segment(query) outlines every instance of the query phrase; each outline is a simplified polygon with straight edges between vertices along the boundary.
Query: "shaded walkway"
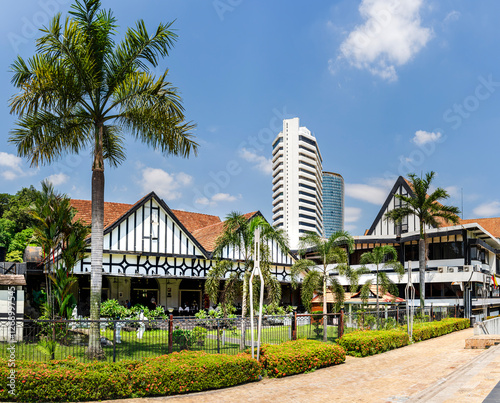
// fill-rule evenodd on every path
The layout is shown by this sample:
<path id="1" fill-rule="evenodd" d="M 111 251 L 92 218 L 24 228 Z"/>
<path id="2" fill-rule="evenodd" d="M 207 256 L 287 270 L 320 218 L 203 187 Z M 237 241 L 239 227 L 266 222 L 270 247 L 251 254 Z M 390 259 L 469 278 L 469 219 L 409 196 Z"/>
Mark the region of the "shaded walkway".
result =
<path id="1" fill-rule="evenodd" d="M 465 339 L 473 334 L 472 328 L 374 356 L 363 358 L 348 357 L 344 364 L 282 379 L 265 379 L 259 382 L 226 389 L 179 396 L 154 398 L 131 399 L 120 401 L 124 403 L 155 403 L 169 400 L 173 403 L 230 402 L 269 402 L 279 400 L 302 402 L 407 402 L 411 401 L 440 402 L 482 402 L 500 380 L 500 348 L 485 350 L 464 349 Z"/>

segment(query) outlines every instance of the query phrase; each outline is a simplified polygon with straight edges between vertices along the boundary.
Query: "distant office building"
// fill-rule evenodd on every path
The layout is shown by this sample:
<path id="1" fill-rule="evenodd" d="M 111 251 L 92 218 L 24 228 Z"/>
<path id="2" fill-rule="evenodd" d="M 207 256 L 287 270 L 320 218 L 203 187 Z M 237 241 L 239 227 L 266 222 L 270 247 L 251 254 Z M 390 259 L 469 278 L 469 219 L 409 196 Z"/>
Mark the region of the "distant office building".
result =
<path id="1" fill-rule="evenodd" d="M 343 230 L 344 226 L 344 182 L 343 178 L 340 174 L 329 172 L 323 172 L 323 218 L 324 236 L 328 238 L 335 232 Z"/>
<path id="2" fill-rule="evenodd" d="M 273 156 L 272 160 L 273 168 L 273 226 L 284 229 L 289 237 L 291 249 L 298 249 L 299 239 L 305 232 L 315 232 L 323 236 L 322 159 L 315 136 L 305 127 L 299 127 L 299 118 L 283 120 L 283 131 L 278 134 L 273 144 Z"/>

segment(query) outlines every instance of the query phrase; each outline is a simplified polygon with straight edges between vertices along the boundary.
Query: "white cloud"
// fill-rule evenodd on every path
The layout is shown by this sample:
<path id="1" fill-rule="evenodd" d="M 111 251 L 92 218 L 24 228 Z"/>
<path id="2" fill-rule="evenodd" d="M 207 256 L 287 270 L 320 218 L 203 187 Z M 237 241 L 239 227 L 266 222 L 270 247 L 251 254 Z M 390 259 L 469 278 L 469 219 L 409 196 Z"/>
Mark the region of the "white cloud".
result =
<path id="1" fill-rule="evenodd" d="M 69 176 L 63 173 L 58 173 L 60 174 L 54 174 L 47 177 L 46 180 L 50 182 L 54 186 L 58 186 L 67 182 L 69 178 Z"/>
<path id="2" fill-rule="evenodd" d="M 10 154 L 5 152 L 0 152 L 0 167 L 6 168 L 6 170 L 3 170 L 0 174 L 4 179 L 9 180 L 14 180 L 20 177 L 36 174 L 36 170 L 24 171 L 22 167 L 22 159 L 14 154 Z"/>
<path id="3" fill-rule="evenodd" d="M 415 135 L 412 140 L 415 144 L 419 145 L 423 145 L 427 143 L 433 142 L 437 142 L 441 139 L 442 135 L 442 133 L 438 132 L 428 132 L 421 130 L 415 131 Z"/>
<path id="4" fill-rule="evenodd" d="M 422 26 L 419 12 L 422 6 L 423 0 L 409 0 L 405 1 L 391 0 L 363 0 L 359 8 L 360 14 L 365 21 L 363 25 L 356 27 L 348 36 L 340 46 L 340 59 L 345 59 L 353 66 L 360 69 L 365 69 L 385 80 L 392 81 L 397 79 L 396 68 L 409 62 L 427 43 L 431 39 L 432 33 L 431 29 Z M 331 71 L 332 61 L 329 61 Z"/>
<path id="5" fill-rule="evenodd" d="M 461 13 L 459 11 L 453 10 L 452 11 L 448 13 L 443 22 L 445 24 L 447 24 L 456 21 L 461 17 Z"/>
<path id="6" fill-rule="evenodd" d="M 500 202 L 498 201 L 493 201 L 488 203 L 484 203 L 480 205 L 473 210 L 473 214 L 478 218 L 487 217 L 491 217 L 500 215 Z"/>
<path id="7" fill-rule="evenodd" d="M 237 196 L 231 195 L 227 193 L 218 193 L 214 195 L 213 195 L 210 199 L 206 197 L 199 198 L 195 200 L 195 203 L 201 205 L 213 207 L 217 206 L 218 202 L 233 202 L 237 200 L 242 198 L 241 194 Z"/>
<path id="8" fill-rule="evenodd" d="M 155 168 L 147 167 L 142 170 L 142 175 L 140 183 L 143 192 L 146 193 L 153 191 L 167 200 L 174 200 L 180 198 L 182 195 L 180 188 L 185 187 L 192 183 L 192 177 L 189 175 L 182 172 L 173 174 L 171 174 L 161 169 Z"/>
<path id="9" fill-rule="evenodd" d="M 374 204 L 379 205 L 383 204 L 387 197 L 389 193 L 384 188 L 363 184 L 345 184 L 345 194 L 350 197 L 367 202 Z"/>
<path id="10" fill-rule="evenodd" d="M 260 155 L 256 154 L 256 153 L 245 148 L 242 148 L 239 152 L 241 158 L 247 161 L 255 164 L 254 168 L 266 174 L 272 174 L 272 160 Z"/>
<path id="11" fill-rule="evenodd" d="M 344 213 L 344 222 L 349 223 L 357 222 L 361 217 L 363 211 L 359 208 L 353 207 L 346 207 Z"/>

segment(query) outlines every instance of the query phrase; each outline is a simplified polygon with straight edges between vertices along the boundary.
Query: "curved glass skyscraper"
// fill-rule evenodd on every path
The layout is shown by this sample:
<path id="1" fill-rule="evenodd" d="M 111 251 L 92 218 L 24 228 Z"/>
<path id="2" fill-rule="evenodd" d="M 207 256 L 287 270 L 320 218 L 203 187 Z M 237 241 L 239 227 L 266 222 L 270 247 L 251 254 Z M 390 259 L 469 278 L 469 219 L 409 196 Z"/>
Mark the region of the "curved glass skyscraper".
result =
<path id="1" fill-rule="evenodd" d="M 329 172 L 322 172 L 323 192 L 323 218 L 324 236 L 328 238 L 335 232 L 338 231 L 343 230 L 344 226 L 344 182 L 343 178 L 340 174 Z"/>

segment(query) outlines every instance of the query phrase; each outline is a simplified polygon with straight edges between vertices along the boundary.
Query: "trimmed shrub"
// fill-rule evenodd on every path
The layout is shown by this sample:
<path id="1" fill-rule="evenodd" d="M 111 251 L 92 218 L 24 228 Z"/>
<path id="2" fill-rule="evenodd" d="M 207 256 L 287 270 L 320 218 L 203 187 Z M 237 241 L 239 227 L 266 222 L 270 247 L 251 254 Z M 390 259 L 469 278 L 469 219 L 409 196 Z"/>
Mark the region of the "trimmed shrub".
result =
<path id="1" fill-rule="evenodd" d="M 344 349 L 335 344 L 326 343 L 310 340 L 298 340 L 296 341 L 290 341 L 277 345 L 263 345 L 261 348 L 261 354 L 260 358 L 264 367 L 267 371 L 267 376 L 273 378 L 278 378 L 286 376 L 306 372 L 315 369 L 344 363 L 346 355 Z"/>
<path id="2" fill-rule="evenodd" d="M 417 342 L 440 336 L 451 333 L 455 331 L 462 330 L 470 327 L 470 320 L 465 318 L 447 318 L 440 321 L 414 324 L 413 331 L 413 341 Z"/>
<path id="3" fill-rule="evenodd" d="M 409 343 L 409 338 L 406 332 L 399 330 L 386 330 L 376 331 L 365 330 L 361 331 L 356 331 L 345 335 L 340 338 L 338 342 L 340 346 L 344 348 L 348 355 L 359 357 L 363 357 L 380 353 L 408 345 Z"/>
<path id="4" fill-rule="evenodd" d="M 7 360 L 0 360 L 0 401 L 36 402 L 41 401 L 52 402 L 102 400 L 149 396 L 163 396 L 232 386 L 257 380 L 262 371 L 262 365 L 246 354 L 230 355 L 212 355 L 202 352 L 182 352 L 143 360 L 123 361 L 116 363 L 95 362 L 91 363 L 79 363 L 74 359 L 46 362 L 16 362 L 15 375 L 15 395 L 9 394 L 9 369 Z"/>

